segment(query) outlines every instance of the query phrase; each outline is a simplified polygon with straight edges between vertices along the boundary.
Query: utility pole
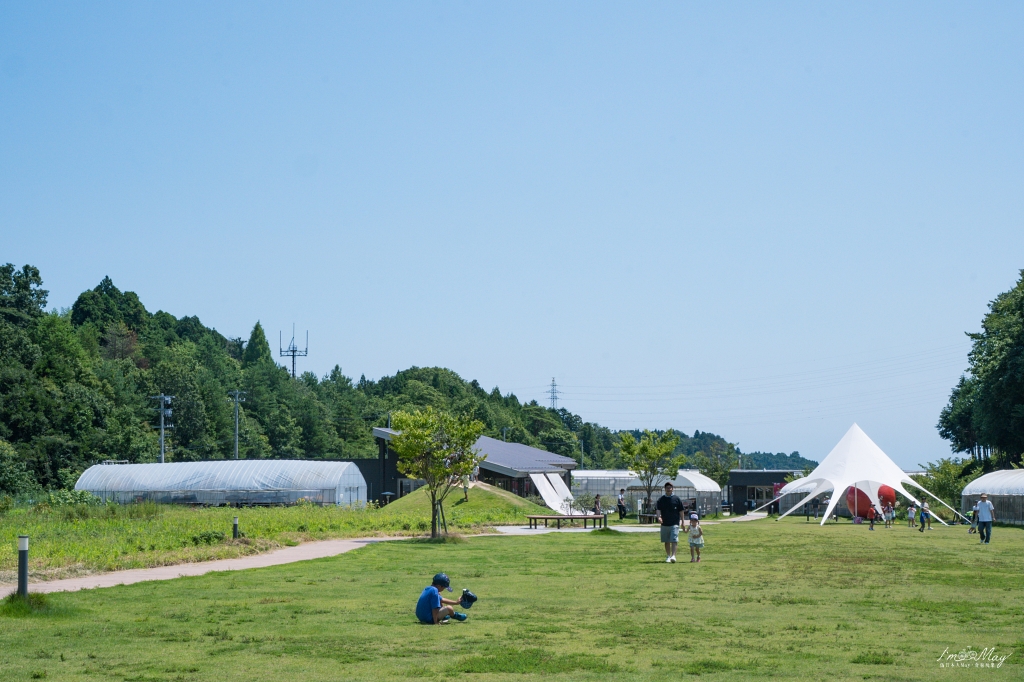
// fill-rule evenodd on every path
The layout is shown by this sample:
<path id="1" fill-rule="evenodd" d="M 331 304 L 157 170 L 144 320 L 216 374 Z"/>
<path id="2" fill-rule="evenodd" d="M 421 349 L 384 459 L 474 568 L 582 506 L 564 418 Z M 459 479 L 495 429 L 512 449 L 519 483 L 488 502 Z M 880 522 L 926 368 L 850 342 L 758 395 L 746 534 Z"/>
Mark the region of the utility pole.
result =
<path id="1" fill-rule="evenodd" d="M 245 401 L 246 392 L 236 389 L 229 392 L 229 396 L 233 399 L 234 405 L 234 459 L 239 460 L 239 403 Z"/>
<path id="2" fill-rule="evenodd" d="M 293 323 L 293 335 L 289 346 L 285 348 L 281 346 L 282 337 L 279 331 L 279 352 L 281 357 L 291 357 L 292 363 L 292 368 L 291 372 L 293 380 L 296 377 L 296 357 L 303 357 L 308 356 L 308 329 L 306 335 L 306 345 L 304 350 L 299 350 L 295 342 L 295 332 Z"/>
<path id="3" fill-rule="evenodd" d="M 550 389 L 546 392 L 549 394 L 550 398 L 551 405 L 550 406 L 552 410 L 557 410 L 557 397 L 561 392 L 557 389 L 557 385 L 554 376 L 551 382 Z"/>
<path id="4" fill-rule="evenodd" d="M 160 426 L 160 433 L 159 437 L 160 445 L 160 456 L 159 463 L 165 463 L 165 428 L 173 428 L 173 425 L 165 423 L 165 418 L 170 418 L 172 415 L 172 411 L 169 407 L 174 396 L 166 395 L 162 393 L 156 396 L 151 396 L 150 398 L 158 401 L 158 407 L 156 408 L 159 414 Z"/>

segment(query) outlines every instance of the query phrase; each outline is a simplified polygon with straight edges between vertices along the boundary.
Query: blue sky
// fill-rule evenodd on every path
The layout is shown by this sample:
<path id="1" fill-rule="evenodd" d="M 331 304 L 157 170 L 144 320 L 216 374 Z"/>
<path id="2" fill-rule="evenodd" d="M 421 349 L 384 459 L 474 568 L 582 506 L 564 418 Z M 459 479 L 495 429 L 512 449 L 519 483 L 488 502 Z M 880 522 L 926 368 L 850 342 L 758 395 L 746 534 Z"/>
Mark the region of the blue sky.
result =
<path id="1" fill-rule="evenodd" d="M 152 309 L 197 316 L 227 335 L 246 336 L 258 318 L 269 331 L 310 330 L 310 356 L 299 365 L 322 374 L 337 362 L 349 375 L 376 378 L 413 365 L 441 365 L 525 399 L 545 400 L 546 385 L 556 376 L 566 408 L 608 426 L 712 430 L 750 450 L 792 451 L 820 460 L 855 420 L 905 468 L 948 454 L 934 427 L 988 301 L 1014 284 L 1023 265 L 1024 4 L 737 4 L 572 3 L 21 3 L 0 1 L 0 261 L 38 265 L 57 308 L 108 275 Z"/>

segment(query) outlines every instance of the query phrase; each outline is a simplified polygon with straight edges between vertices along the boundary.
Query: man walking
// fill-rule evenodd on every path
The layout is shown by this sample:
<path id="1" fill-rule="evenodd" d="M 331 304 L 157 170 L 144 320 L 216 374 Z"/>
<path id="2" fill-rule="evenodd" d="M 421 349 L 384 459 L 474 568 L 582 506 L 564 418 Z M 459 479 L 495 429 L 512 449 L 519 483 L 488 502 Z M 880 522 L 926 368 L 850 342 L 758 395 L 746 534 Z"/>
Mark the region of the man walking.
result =
<path id="1" fill-rule="evenodd" d="M 625 489 L 620 489 L 617 499 L 617 508 L 619 515 L 619 520 L 624 520 L 627 512 L 626 507 Z"/>
<path id="2" fill-rule="evenodd" d="M 680 499 L 673 494 L 675 488 L 671 482 L 666 482 L 664 486 L 664 493 L 656 502 L 656 513 L 661 526 L 661 540 L 664 544 L 667 558 L 665 563 L 675 563 L 681 517 L 684 507 Z"/>
<path id="3" fill-rule="evenodd" d="M 819 512 L 819 500 L 816 496 L 812 501 L 812 506 L 815 520 L 819 519 L 818 518 Z"/>
<path id="4" fill-rule="evenodd" d="M 988 499 L 986 493 L 982 493 L 977 508 L 975 516 L 977 519 L 980 542 L 988 545 L 991 537 L 992 524 L 995 519 L 994 505 Z"/>

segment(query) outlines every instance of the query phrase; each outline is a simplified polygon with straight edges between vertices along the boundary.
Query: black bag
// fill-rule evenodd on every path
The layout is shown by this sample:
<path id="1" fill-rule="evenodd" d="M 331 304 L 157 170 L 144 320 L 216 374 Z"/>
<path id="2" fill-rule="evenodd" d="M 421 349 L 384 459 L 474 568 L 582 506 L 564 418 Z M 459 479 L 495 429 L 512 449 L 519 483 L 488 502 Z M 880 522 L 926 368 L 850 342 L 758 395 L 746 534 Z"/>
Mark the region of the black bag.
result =
<path id="1" fill-rule="evenodd" d="M 467 589 L 464 589 L 461 596 L 460 601 L 460 605 L 465 609 L 469 609 L 479 599 L 476 595 Z"/>

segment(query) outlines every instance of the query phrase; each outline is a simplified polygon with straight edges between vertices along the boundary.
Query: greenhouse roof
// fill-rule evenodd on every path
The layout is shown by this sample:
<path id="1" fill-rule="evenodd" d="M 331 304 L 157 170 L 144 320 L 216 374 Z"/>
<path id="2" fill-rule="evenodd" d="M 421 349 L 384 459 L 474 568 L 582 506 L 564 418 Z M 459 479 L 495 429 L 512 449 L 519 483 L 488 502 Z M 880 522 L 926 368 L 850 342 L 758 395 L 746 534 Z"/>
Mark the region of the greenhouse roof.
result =
<path id="1" fill-rule="evenodd" d="M 99 491 L 210 490 L 313 490 L 336 489 L 342 485 L 342 478 L 357 475 L 362 482 L 362 476 L 353 462 L 289 460 L 230 460 L 157 464 L 104 464 L 92 466 L 82 474 L 75 486 L 77 490 Z"/>
<path id="2" fill-rule="evenodd" d="M 986 474 L 967 484 L 963 490 L 962 495 L 979 495 L 984 492 L 990 495 L 1024 495 L 1024 469 L 1014 469 L 1012 470 L 1000 470 Z"/>

